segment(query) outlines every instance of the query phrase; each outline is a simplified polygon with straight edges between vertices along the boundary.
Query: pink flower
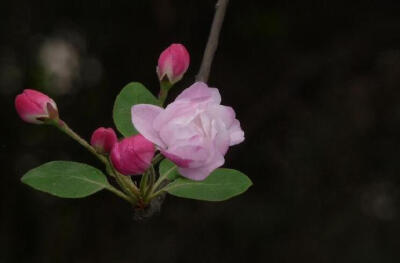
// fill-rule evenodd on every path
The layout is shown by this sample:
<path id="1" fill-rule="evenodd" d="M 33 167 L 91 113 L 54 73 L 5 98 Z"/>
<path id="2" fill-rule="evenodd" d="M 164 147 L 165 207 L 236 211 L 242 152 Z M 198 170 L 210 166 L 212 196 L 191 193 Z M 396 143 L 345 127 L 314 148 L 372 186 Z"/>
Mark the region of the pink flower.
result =
<path id="1" fill-rule="evenodd" d="M 214 88 L 209 88 L 204 82 L 196 82 L 180 94 L 173 103 L 169 104 L 165 109 L 153 105 L 143 104 L 136 105 L 132 107 L 132 121 L 137 130 L 146 138 L 156 144 L 163 154 L 178 166 L 181 175 L 193 180 L 203 180 L 215 169 L 224 164 L 224 156 L 230 146 L 240 143 L 244 140 L 244 133 L 240 126 L 239 122 L 235 117 L 235 111 L 230 107 L 220 105 L 221 99 L 218 89 Z"/>
<path id="2" fill-rule="evenodd" d="M 108 128 L 100 127 L 94 131 L 91 137 L 91 145 L 95 148 L 97 152 L 102 153 L 109 153 L 111 150 L 114 144 L 118 142 L 118 140 L 116 134 L 112 128 Z"/>
<path id="3" fill-rule="evenodd" d="M 117 143 L 113 147 L 111 151 L 111 161 L 116 170 L 125 175 L 136 175 L 141 174 L 146 171 L 149 166 L 154 155 L 155 151 L 154 145 L 144 137 L 141 134 L 129 137 L 128 137 Z"/>
<path id="4" fill-rule="evenodd" d="M 46 95 L 38 91 L 29 89 L 25 89 L 21 94 L 17 95 L 15 102 L 15 107 L 17 112 L 22 120 L 26 122 L 36 124 L 40 124 L 44 123 L 44 118 L 50 118 L 50 115 L 57 114 L 57 106 L 55 102 L 50 98 Z"/>
<path id="5" fill-rule="evenodd" d="M 162 52 L 158 60 L 157 72 L 160 82 L 166 77 L 171 84 L 173 84 L 179 81 L 187 70 L 190 62 L 190 57 L 188 52 L 185 47 L 181 44 L 172 44 L 166 49 Z"/>

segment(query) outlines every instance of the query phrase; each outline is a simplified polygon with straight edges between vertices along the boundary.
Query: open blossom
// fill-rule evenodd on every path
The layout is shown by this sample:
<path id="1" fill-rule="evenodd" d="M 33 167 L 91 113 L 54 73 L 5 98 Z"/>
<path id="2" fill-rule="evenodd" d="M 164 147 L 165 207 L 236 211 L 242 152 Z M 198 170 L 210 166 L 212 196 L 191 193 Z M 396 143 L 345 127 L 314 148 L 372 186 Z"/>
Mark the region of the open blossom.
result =
<path id="1" fill-rule="evenodd" d="M 193 180 L 203 180 L 215 169 L 224 164 L 224 156 L 230 146 L 240 143 L 244 140 L 244 133 L 240 126 L 239 122 L 235 117 L 235 112 L 231 107 L 220 105 L 221 97 L 217 88 L 209 88 L 204 82 L 196 82 L 180 94 L 173 103 L 169 104 L 165 109 L 154 105 L 142 104 L 136 105 L 132 107 L 132 121 L 137 130 L 145 137 L 152 142 L 157 145 L 161 152 L 165 156 L 177 165 L 181 175 Z"/>
<path id="2" fill-rule="evenodd" d="M 190 61 L 190 57 L 188 52 L 185 47 L 181 44 L 172 44 L 160 54 L 160 56 L 158 60 L 157 73 L 160 81 L 166 77 L 171 84 L 173 84 L 179 81 L 187 70 L 189 66 Z"/>
<path id="3" fill-rule="evenodd" d="M 21 94 L 17 95 L 15 102 L 15 107 L 18 114 L 23 120 L 29 123 L 38 124 L 42 124 L 44 118 L 50 118 L 49 106 L 54 113 L 58 112 L 57 111 L 57 106 L 55 102 L 51 98 L 44 94 L 38 91 L 29 89 L 25 89 Z"/>
<path id="4" fill-rule="evenodd" d="M 94 131 L 91 137 L 91 145 L 95 148 L 97 152 L 102 153 L 109 153 L 111 150 L 113 146 L 118 140 L 116 134 L 112 128 L 108 128 L 100 127 Z"/>
<path id="5" fill-rule="evenodd" d="M 115 144 L 112 149 L 110 158 L 113 165 L 121 174 L 128 175 L 136 175 L 141 174 L 146 171 L 149 166 L 151 165 L 151 161 L 154 155 L 155 151 L 154 145 L 149 141 L 141 135 L 130 136 L 126 138 Z"/>

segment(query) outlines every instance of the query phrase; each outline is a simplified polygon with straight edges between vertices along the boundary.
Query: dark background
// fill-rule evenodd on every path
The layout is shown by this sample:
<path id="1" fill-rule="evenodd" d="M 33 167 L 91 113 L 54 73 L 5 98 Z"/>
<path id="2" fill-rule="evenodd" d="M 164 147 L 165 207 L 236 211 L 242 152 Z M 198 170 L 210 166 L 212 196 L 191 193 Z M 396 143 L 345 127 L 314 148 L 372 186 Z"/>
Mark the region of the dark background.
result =
<path id="1" fill-rule="evenodd" d="M 191 55 L 191 65 L 183 81 L 178 84 L 170 99 L 193 82 L 207 38 L 214 11 L 214 1 L 163 0 L 153 1 L 0 1 L 0 110 L 1 114 L 0 249 L 0 262 L 122 262 L 400 262 L 399 242 L 400 101 L 400 5 L 381 1 L 233 1 L 229 5 L 218 51 L 213 66 L 209 84 L 220 89 L 224 104 L 233 106 L 245 132 L 245 142 L 230 149 L 226 157 L 226 166 L 244 171 L 255 184 L 244 194 L 222 203 L 204 202 L 167 197 L 160 213 L 148 220 L 135 221 L 129 205 L 106 191 L 80 200 L 60 199 L 34 190 L 18 181 L 26 171 L 50 160 L 74 160 L 102 167 L 92 156 L 71 140 L 53 128 L 23 123 L 16 115 L 13 104 L 15 95 L 28 87 L 40 90 L 52 96 L 58 104 L 62 118 L 84 137 L 89 138 L 93 130 L 100 126 L 112 126 L 111 113 L 114 99 L 122 87 L 130 81 L 141 81 L 156 95 L 158 88 L 155 66 L 159 53 L 171 43 L 180 42 L 186 45 Z"/>

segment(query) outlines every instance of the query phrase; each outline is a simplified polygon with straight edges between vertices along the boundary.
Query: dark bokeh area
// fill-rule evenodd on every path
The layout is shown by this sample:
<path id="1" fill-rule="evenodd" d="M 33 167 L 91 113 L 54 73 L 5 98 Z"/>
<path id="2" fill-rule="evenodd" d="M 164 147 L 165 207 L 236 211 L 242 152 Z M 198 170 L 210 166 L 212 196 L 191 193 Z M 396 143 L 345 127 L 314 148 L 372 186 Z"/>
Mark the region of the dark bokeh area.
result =
<path id="1" fill-rule="evenodd" d="M 16 115 L 13 104 L 15 95 L 28 87 L 40 90 L 52 96 L 58 104 L 62 118 L 81 135 L 87 139 L 98 126 L 112 126 L 112 110 L 114 98 L 124 85 L 132 81 L 143 82 L 155 95 L 159 89 L 155 71 L 156 61 L 160 52 L 171 43 L 180 42 L 186 45 L 191 55 L 191 65 L 185 77 L 171 94 L 170 100 L 194 81 L 212 20 L 214 1 L 159 0 L 155 1 L 0 1 L 0 100 L 2 128 L 0 145 L 2 177 L 0 187 L 0 262 L 98 262 L 341 262 L 399 262 L 398 238 L 400 234 L 400 188 L 399 183 L 400 161 L 400 4 L 386 4 L 382 1 L 230 1 L 209 84 L 220 89 L 223 104 L 233 106 L 245 132 L 246 142 L 229 149 L 225 166 L 244 171 L 255 183 L 245 194 L 221 203 L 204 202 L 167 197 L 159 214 L 144 221 L 133 221 L 133 212 L 129 205 L 108 192 L 101 192 L 84 199 L 60 199 L 34 190 L 20 183 L 21 176 L 30 169 L 50 160 L 73 160 L 101 167 L 100 163 L 73 141 L 53 128 L 23 123 Z"/>

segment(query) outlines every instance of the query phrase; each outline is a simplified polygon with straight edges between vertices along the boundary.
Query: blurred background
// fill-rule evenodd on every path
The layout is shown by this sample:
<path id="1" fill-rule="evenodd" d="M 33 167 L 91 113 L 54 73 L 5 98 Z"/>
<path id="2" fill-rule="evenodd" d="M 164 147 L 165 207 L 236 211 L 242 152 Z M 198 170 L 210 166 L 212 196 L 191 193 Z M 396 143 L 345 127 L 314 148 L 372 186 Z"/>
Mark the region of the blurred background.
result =
<path id="1" fill-rule="evenodd" d="M 50 160 L 73 160 L 101 167 L 100 163 L 73 141 L 53 128 L 26 124 L 19 119 L 14 109 L 14 97 L 25 88 L 37 89 L 50 95 L 57 102 L 62 118 L 87 140 L 94 129 L 100 126 L 112 127 L 112 110 L 114 98 L 125 84 L 135 80 L 143 83 L 155 94 L 159 91 L 155 70 L 158 55 L 172 42 L 182 42 L 191 53 L 191 65 L 185 77 L 172 92 L 170 100 L 195 80 L 213 16 L 215 0 L 93 1 L 40 1 L 2 0 L 0 4 L 0 110 L 2 124 L 0 148 L 1 159 L 0 210 L 0 262 L 98 262 L 307 262 L 399 262 L 400 208 L 399 174 L 400 170 L 400 2 L 372 1 L 273 1 L 230 1 L 219 46 L 213 65 L 209 84 L 220 89 L 223 104 L 233 106 L 245 132 L 245 142 L 230 149 L 226 157 L 226 166 L 244 171 L 255 183 L 245 194 L 221 203 L 204 202 L 167 197 L 159 214 L 144 221 L 134 221 L 129 205 L 106 191 L 80 200 L 60 199 L 34 190 L 20 183 L 21 176 L 30 169 Z"/>

